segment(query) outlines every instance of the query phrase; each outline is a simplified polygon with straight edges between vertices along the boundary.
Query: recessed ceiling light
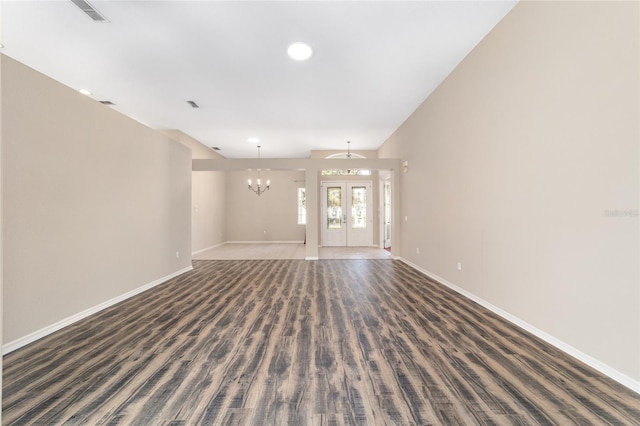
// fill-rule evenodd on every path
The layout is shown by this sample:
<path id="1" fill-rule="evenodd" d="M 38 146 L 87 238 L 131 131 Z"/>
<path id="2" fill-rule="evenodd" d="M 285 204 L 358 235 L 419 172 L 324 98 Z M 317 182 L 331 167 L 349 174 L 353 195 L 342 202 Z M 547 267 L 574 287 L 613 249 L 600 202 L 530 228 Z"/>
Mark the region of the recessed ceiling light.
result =
<path id="1" fill-rule="evenodd" d="M 0 48 L 4 48 L 5 47 L 4 44 L 0 43 Z"/>
<path id="2" fill-rule="evenodd" d="M 89 90 L 85 89 L 80 89 L 79 92 L 84 95 L 90 96 L 92 94 Z"/>
<path id="3" fill-rule="evenodd" d="M 289 45 L 287 51 L 288 55 L 293 59 L 299 61 L 303 61 L 309 59 L 313 54 L 313 49 L 307 44 L 303 42 L 296 42 Z"/>
<path id="4" fill-rule="evenodd" d="M 259 138 L 255 137 L 251 137 L 247 139 L 248 142 L 253 143 L 257 143 L 259 142 Z"/>

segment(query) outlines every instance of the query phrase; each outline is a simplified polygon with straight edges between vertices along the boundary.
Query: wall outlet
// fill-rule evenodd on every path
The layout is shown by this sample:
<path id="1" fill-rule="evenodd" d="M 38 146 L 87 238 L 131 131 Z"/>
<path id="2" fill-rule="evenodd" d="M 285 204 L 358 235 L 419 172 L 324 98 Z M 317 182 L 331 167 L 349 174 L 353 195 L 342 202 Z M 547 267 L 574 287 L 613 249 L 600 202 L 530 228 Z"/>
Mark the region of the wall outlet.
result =
<path id="1" fill-rule="evenodd" d="M 176 258 L 179 258 L 180 256 L 180 254 L 178 250 L 176 253 Z"/>
<path id="2" fill-rule="evenodd" d="M 419 254 L 420 253 L 420 249 L 418 248 L 416 248 L 416 253 Z"/>
<path id="3" fill-rule="evenodd" d="M 462 264 L 461 262 L 457 262 L 457 268 L 460 272 L 462 269 Z"/>
<path id="4" fill-rule="evenodd" d="M 266 229 L 265 231 L 264 229 L 263 234 L 266 235 L 267 233 Z"/>
<path id="5" fill-rule="evenodd" d="M 408 216 L 404 216 L 404 221 L 407 222 L 408 220 Z"/>

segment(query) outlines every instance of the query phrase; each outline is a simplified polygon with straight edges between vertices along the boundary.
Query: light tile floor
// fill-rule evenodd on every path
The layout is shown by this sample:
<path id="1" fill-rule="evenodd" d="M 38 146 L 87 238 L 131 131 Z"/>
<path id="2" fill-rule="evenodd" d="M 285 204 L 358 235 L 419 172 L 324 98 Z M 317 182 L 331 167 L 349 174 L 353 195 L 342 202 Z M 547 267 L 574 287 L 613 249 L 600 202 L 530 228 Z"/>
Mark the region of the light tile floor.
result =
<path id="1" fill-rule="evenodd" d="M 193 255 L 193 260 L 227 260 L 232 259 L 236 260 L 253 259 L 304 259 L 306 248 L 304 244 L 282 243 L 246 244 L 240 243 L 227 243 Z M 391 254 L 385 250 L 373 247 L 319 247 L 319 259 L 392 259 Z"/>
<path id="2" fill-rule="evenodd" d="M 383 249 L 372 247 L 319 247 L 319 258 L 322 259 L 392 259 L 391 253 Z"/>

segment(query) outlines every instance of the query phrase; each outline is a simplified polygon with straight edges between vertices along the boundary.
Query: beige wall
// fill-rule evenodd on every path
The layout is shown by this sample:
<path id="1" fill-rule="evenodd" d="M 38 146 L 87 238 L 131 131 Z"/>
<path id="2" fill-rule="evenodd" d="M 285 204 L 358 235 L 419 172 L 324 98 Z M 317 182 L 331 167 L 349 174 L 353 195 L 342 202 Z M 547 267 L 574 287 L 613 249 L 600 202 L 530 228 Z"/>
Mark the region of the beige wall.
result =
<path id="1" fill-rule="evenodd" d="M 2 85 L 0 84 L 0 229 L 3 222 L 3 188 L 4 184 L 3 173 L 2 136 Z M 3 292 L 3 253 L 4 237 L 0 234 L 0 345 L 3 340 L 3 305 L 4 301 Z M 0 425 L 2 422 L 2 379 L 3 375 L 2 370 L 2 363 L 0 363 Z M 2 61 L 3 55 L 0 55 L 0 82 L 2 81 Z M 0 6 L 0 12 L 1 10 L 1 4 Z"/>
<path id="2" fill-rule="evenodd" d="M 192 152 L 192 159 L 223 159 L 224 157 L 216 151 L 198 141 L 198 140 L 179 130 L 173 129 L 159 130 L 160 133 L 168 136 L 172 139 L 190 148 Z"/>
<path id="3" fill-rule="evenodd" d="M 297 171 L 271 171 L 261 172 L 263 184 L 267 179 L 271 180 L 272 185 L 270 190 L 259 197 L 247 188 L 247 179 L 251 178 L 255 184 L 257 172 L 241 171 L 227 172 L 226 198 L 227 202 L 227 241 L 303 241 L 305 237 L 305 226 L 297 224 L 297 188 L 305 186 L 305 173 Z"/>
<path id="4" fill-rule="evenodd" d="M 192 172 L 192 179 L 192 249 L 193 253 L 227 242 L 227 219 L 226 196 L 226 172 Z"/>
<path id="5" fill-rule="evenodd" d="M 380 158 L 410 160 L 409 172 L 402 175 L 402 230 L 402 257 L 487 301 L 638 382 L 640 378 L 640 352 L 639 199 L 639 39 L 637 2 L 520 2 L 379 150 Z M 635 210 L 635 216 L 611 217 L 607 212 Z M 457 261 L 463 264 L 462 272 L 456 269 Z"/>
<path id="6" fill-rule="evenodd" d="M 192 254 L 222 243 L 226 242 L 226 172 L 211 172 L 198 171 L 192 173 L 192 196 L 191 207 L 192 229 Z M 224 157 L 190 136 L 178 130 L 163 130 L 162 133 L 190 148 L 192 153 L 192 159 L 220 159 Z"/>
<path id="7" fill-rule="evenodd" d="M 191 156 L 189 149 L 89 98 L 42 75 L 7 57 L 2 57 L 2 130 L 4 202 L 3 238 L 4 242 L 4 342 L 11 342 L 116 297 L 190 266 L 191 240 L 190 236 Z"/>

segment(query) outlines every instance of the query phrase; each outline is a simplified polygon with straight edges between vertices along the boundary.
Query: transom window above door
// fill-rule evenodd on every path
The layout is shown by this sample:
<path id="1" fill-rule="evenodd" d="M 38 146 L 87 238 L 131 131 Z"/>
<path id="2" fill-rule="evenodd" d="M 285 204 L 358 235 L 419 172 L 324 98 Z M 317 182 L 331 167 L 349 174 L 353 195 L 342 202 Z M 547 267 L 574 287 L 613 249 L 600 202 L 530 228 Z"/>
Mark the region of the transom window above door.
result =
<path id="1" fill-rule="evenodd" d="M 322 170 L 321 175 L 324 176 L 371 176 L 371 170 L 367 169 L 348 169 L 346 170 L 340 169 L 336 170 Z M 365 159 L 367 158 L 359 154 L 351 153 L 339 153 L 337 154 L 333 154 L 326 157 L 328 159 L 343 159 L 352 158 L 361 159 Z"/>
<path id="2" fill-rule="evenodd" d="M 371 175 L 371 170 L 367 169 L 351 169 L 349 170 L 322 170 L 322 176 L 367 176 Z"/>

